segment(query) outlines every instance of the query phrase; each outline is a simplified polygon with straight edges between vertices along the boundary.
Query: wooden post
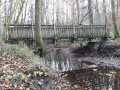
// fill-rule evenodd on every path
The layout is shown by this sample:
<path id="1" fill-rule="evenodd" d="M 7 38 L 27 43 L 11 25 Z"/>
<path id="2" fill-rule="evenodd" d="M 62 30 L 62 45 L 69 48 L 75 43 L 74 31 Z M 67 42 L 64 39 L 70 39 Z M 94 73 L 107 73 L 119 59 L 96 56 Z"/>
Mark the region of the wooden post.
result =
<path id="1" fill-rule="evenodd" d="M 32 22 L 31 28 L 32 32 L 32 37 L 34 41 L 35 36 L 34 38 L 34 31 L 33 24 Z"/>
<path id="2" fill-rule="evenodd" d="M 55 24 L 53 24 L 54 36 L 54 38 L 53 43 L 56 44 L 57 37 L 56 33 L 56 29 Z"/>
<path id="3" fill-rule="evenodd" d="M 72 27 L 73 31 L 72 43 L 75 43 L 75 27 L 73 23 Z"/>
<path id="4" fill-rule="evenodd" d="M 7 37 L 7 41 L 9 38 L 8 28 L 8 24 L 6 22 L 6 27 L 7 33 L 6 31 Z"/>
<path id="5" fill-rule="evenodd" d="M 105 40 L 106 40 L 108 36 L 107 33 L 107 23 L 105 26 Z"/>
<path id="6" fill-rule="evenodd" d="M 93 26 L 91 23 L 89 28 L 90 30 L 89 42 L 90 41 L 91 43 L 91 39 L 93 38 L 92 32 Z"/>

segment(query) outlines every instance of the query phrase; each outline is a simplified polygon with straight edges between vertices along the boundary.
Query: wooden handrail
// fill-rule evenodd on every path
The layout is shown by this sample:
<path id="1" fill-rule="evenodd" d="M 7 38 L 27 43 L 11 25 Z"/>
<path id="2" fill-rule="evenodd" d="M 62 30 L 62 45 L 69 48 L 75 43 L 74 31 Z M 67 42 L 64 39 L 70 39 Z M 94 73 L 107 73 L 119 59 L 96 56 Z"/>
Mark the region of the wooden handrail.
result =
<path id="1" fill-rule="evenodd" d="M 51 39 L 50 38 L 55 40 L 56 43 L 56 39 L 72 39 L 73 42 L 75 39 L 82 38 L 89 38 L 90 36 L 90 34 L 89 34 L 91 31 L 89 27 L 91 26 L 89 25 L 41 25 L 42 30 L 41 30 L 43 38 L 47 39 Z M 35 26 L 32 22 L 32 24 L 16 25 L 12 24 L 14 25 L 10 25 L 6 23 L 5 25 L 7 33 L 7 39 L 9 39 L 9 34 L 10 36 L 10 38 L 16 38 L 20 39 L 23 38 L 23 40 L 26 36 L 26 38 L 30 38 L 34 39 L 34 36 Z M 94 35 L 92 36 L 99 37 L 104 37 L 104 36 L 106 33 L 106 25 L 92 25 L 92 32 L 95 32 L 94 31 L 99 33 L 99 35 L 98 35 L 94 33 L 92 33 Z"/>
<path id="2" fill-rule="evenodd" d="M 31 26 L 31 24 L 8 24 L 8 26 Z M 56 27 L 67 26 L 71 26 L 72 27 L 74 25 L 56 25 Z M 89 25 L 75 25 L 74 23 L 75 28 L 77 26 L 91 26 Z M 54 24 L 52 25 L 40 25 L 43 26 L 54 26 Z M 107 26 L 105 25 L 91 25 L 94 26 Z M 3 25 L 6 26 L 6 24 Z M 35 26 L 34 23 L 33 26 Z"/>

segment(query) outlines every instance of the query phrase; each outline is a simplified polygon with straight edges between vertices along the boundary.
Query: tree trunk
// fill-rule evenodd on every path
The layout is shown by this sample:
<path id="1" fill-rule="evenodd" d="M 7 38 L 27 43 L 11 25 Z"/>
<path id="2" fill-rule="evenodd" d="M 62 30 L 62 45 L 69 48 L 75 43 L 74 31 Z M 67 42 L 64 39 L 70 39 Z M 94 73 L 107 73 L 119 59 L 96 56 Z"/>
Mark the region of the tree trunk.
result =
<path id="1" fill-rule="evenodd" d="M 96 0 L 95 13 L 96 11 L 95 16 L 94 22 L 95 21 L 94 23 L 97 25 L 99 25 L 101 23 L 100 18 L 99 8 L 98 5 L 99 5 L 98 0 Z"/>
<path id="2" fill-rule="evenodd" d="M 103 11 L 105 19 L 106 31 L 106 38 L 108 33 L 107 32 L 108 28 L 107 30 L 108 26 L 107 16 L 105 15 L 107 15 L 106 10 L 106 0 L 103 0 Z"/>
<path id="3" fill-rule="evenodd" d="M 41 54 L 42 52 L 42 57 L 45 53 L 45 47 L 42 39 L 41 28 L 41 0 L 35 0 L 35 31 L 36 45 L 37 47 L 41 47 L 42 51 Z"/>
<path id="4" fill-rule="evenodd" d="M 105 3 L 106 5 L 106 0 L 103 0 L 103 11 L 105 18 L 105 24 L 107 24 L 107 20 L 106 13 L 106 7 Z"/>
<path id="5" fill-rule="evenodd" d="M 16 1 L 14 5 L 14 9 L 11 13 L 9 17 L 9 24 L 13 24 L 14 20 L 14 17 L 19 7 L 18 2 L 18 0 L 16 0 Z M 13 5 L 13 2 L 12 3 Z"/>
<path id="6" fill-rule="evenodd" d="M 88 0 L 88 5 L 89 17 L 89 24 L 92 25 L 93 25 L 93 15 L 92 4 L 92 0 Z"/>
<path id="7" fill-rule="evenodd" d="M 89 37 L 91 43 L 91 38 L 93 37 L 92 32 L 93 19 L 93 15 L 92 4 L 92 0 L 88 0 L 88 5 L 89 17 L 90 30 L 90 39 Z"/>
<path id="8" fill-rule="evenodd" d="M 0 38 L 1 36 L 2 38 L 2 30 L 1 25 L 2 27 L 1 15 L 2 12 L 1 11 L 2 10 L 1 7 L 0 5 Z M 1 6 L 1 0 L 0 0 L 0 4 Z"/>
<path id="9" fill-rule="evenodd" d="M 43 0 L 41 0 L 41 5 L 42 5 L 41 10 L 42 14 L 41 12 L 41 24 L 44 24 L 44 4 Z"/>
<path id="10" fill-rule="evenodd" d="M 80 10 L 79 5 L 79 0 L 76 0 L 77 7 L 78 17 L 78 24 L 80 24 L 80 13 L 79 8 Z"/>
<path id="11" fill-rule="evenodd" d="M 112 17 L 114 28 L 114 32 L 115 36 L 113 37 L 118 38 L 119 36 L 119 31 L 116 21 L 115 8 L 115 0 L 111 0 L 111 5 L 112 13 Z"/>
<path id="12" fill-rule="evenodd" d="M 27 0 L 23 0 L 25 1 L 23 3 L 20 11 L 15 22 L 16 25 L 19 21 L 20 19 L 20 18 L 22 15 L 25 5 L 27 2 Z"/>

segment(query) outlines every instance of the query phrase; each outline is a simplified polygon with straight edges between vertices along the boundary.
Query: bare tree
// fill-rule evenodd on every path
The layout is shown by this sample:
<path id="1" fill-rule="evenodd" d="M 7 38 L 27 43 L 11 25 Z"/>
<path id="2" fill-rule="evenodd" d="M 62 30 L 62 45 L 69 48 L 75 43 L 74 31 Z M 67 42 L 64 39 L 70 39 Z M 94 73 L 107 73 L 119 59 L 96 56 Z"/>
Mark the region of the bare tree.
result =
<path id="1" fill-rule="evenodd" d="M 22 6 L 19 13 L 15 22 L 16 25 L 19 21 L 22 15 L 25 5 L 27 2 L 27 0 L 24 0 L 22 4 Z"/>
<path id="2" fill-rule="evenodd" d="M 9 24 L 13 24 L 14 20 L 14 18 L 19 8 L 19 1 L 17 0 L 15 2 L 15 4 L 12 2 L 10 3 L 13 5 L 14 4 L 14 7 L 15 8 L 11 8 L 11 10 L 9 18 Z"/>
<path id="3" fill-rule="evenodd" d="M 119 31 L 116 21 L 115 8 L 115 0 L 111 0 L 111 5 L 112 13 L 112 17 L 114 28 L 115 36 L 113 37 L 118 38 L 119 36 Z"/>
<path id="4" fill-rule="evenodd" d="M 42 54 L 46 53 L 45 52 L 45 48 L 42 37 L 41 30 L 41 0 L 35 0 L 35 33 L 36 45 L 37 47 L 41 47 L 42 51 Z"/>
<path id="5" fill-rule="evenodd" d="M 77 7 L 78 17 L 78 24 L 80 24 L 80 11 L 79 8 L 80 10 L 79 5 L 79 0 L 76 0 Z"/>
<path id="6" fill-rule="evenodd" d="M 90 30 L 90 43 L 91 41 L 92 36 L 93 38 L 92 31 L 93 19 L 93 15 L 92 4 L 92 0 L 88 0 L 88 5 L 89 17 Z"/>
<path id="7" fill-rule="evenodd" d="M 0 7 L 0 27 L 2 26 L 2 22 L 1 19 L 2 21 L 1 16 L 1 5 Z M 0 28 L 0 38 L 2 35 L 2 28 Z M 1 0 L 0 1 L 0 6 L 1 4 Z"/>
<path id="8" fill-rule="evenodd" d="M 93 25 L 93 15 L 92 4 L 92 0 L 88 0 L 88 5 L 89 17 L 89 24 L 92 25 Z"/>
<path id="9" fill-rule="evenodd" d="M 105 24 L 107 24 L 107 17 L 106 14 L 107 16 L 106 9 L 106 0 L 103 0 L 103 10 L 105 18 Z"/>
<path id="10" fill-rule="evenodd" d="M 100 16 L 98 4 L 98 0 L 96 0 L 95 3 L 96 3 L 95 6 L 95 13 L 94 22 L 95 20 L 94 24 L 99 25 L 100 23 Z"/>

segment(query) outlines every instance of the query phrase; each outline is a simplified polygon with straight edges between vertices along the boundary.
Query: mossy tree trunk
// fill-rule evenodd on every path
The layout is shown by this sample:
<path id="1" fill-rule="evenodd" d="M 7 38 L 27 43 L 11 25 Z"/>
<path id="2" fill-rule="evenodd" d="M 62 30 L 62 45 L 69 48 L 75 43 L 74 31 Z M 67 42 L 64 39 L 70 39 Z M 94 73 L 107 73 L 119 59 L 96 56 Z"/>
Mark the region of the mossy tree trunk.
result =
<path id="1" fill-rule="evenodd" d="M 114 38 L 118 38 L 119 36 L 119 31 L 116 21 L 115 8 L 115 0 L 111 0 L 111 5 L 112 13 L 112 17 L 114 28 L 114 34 L 115 34 Z"/>
<path id="2" fill-rule="evenodd" d="M 41 47 L 42 51 L 41 54 L 42 52 L 42 57 L 44 55 L 46 50 L 44 44 L 42 37 L 41 30 L 41 0 L 35 0 L 35 31 L 36 45 L 37 47 Z"/>

